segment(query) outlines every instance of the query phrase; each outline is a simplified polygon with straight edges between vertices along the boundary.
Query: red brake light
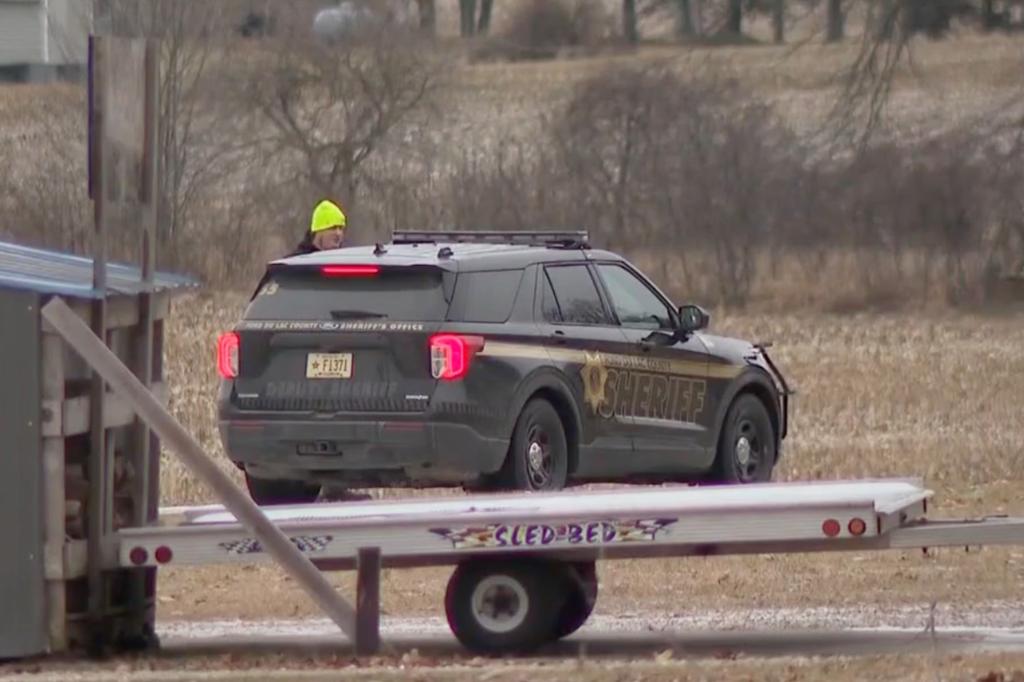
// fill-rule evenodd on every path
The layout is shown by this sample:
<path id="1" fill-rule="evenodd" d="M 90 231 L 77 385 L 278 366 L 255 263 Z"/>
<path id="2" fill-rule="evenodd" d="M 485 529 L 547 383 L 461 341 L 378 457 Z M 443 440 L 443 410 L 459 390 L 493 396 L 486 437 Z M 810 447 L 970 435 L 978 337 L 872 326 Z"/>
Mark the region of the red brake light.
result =
<path id="1" fill-rule="evenodd" d="M 321 268 L 321 275 L 328 277 L 347 277 L 374 276 L 379 274 L 379 266 L 375 265 L 326 265 Z"/>
<path id="2" fill-rule="evenodd" d="M 240 343 L 240 339 L 237 333 L 229 332 L 220 335 L 218 339 L 217 362 L 219 375 L 225 379 L 232 379 L 238 377 L 238 362 Z"/>
<path id="3" fill-rule="evenodd" d="M 457 380 L 462 378 L 468 373 L 471 361 L 474 355 L 484 348 L 485 342 L 482 337 L 450 334 L 438 334 L 430 338 L 431 370 L 434 378 L 444 380 Z"/>

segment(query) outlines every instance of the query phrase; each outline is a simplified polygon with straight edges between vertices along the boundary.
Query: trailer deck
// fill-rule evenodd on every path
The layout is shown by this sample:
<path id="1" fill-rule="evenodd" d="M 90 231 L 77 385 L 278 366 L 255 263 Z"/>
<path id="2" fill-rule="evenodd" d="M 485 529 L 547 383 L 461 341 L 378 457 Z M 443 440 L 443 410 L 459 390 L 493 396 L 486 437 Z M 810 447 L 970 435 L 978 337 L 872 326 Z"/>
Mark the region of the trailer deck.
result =
<path id="1" fill-rule="evenodd" d="M 931 492 L 912 480 L 869 480 L 849 482 L 784 483 L 736 487 L 695 487 L 633 488 L 539 494 L 483 495 L 438 499 L 302 505 L 264 508 L 266 514 L 299 549 L 322 568 L 352 567 L 360 549 L 379 549 L 385 567 L 458 563 L 470 556 L 537 554 L 559 559 L 654 555 L 726 553 L 731 546 L 755 543 L 812 543 L 874 540 L 892 530 L 923 519 Z M 158 526 L 121 530 L 119 556 L 123 567 L 248 562 L 270 559 L 254 536 L 222 506 L 164 508 Z"/>

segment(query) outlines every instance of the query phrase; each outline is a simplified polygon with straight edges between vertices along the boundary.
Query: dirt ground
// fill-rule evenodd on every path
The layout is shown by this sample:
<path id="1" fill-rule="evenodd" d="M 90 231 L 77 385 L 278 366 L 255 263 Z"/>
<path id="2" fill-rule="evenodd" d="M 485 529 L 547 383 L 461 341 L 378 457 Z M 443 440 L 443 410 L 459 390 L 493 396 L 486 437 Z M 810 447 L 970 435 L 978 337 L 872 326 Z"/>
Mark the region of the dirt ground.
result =
<path id="1" fill-rule="evenodd" d="M 262 680 L 318 682 L 322 680 L 413 680 L 420 682 L 463 680 L 470 682 L 525 682 L 537 679 L 578 682 L 630 682 L 637 680 L 664 682 L 687 680 L 775 681 L 818 680 L 849 682 L 865 680 L 923 682 L 1019 682 L 1024 680 L 1024 655 L 986 654 L 915 655 L 820 658 L 807 657 L 766 660 L 735 658 L 726 654 L 717 659 L 677 660 L 665 652 L 640 660 L 627 661 L 589 660 L 503 663 L 473 659 L 454 664 L 409 654 L 398 660 L 375 660 L 358 663 L 350 659 L 328 656 L 299 659 L 276 656 L 227 656 L 149 659 L 142 661 L 123 661 L 106 665 L 65 665 L 0 667 L 0 680 L 23 679 L 85 682 L 95 680 L 124 680 L 157 681 L 258 679 Z"/>

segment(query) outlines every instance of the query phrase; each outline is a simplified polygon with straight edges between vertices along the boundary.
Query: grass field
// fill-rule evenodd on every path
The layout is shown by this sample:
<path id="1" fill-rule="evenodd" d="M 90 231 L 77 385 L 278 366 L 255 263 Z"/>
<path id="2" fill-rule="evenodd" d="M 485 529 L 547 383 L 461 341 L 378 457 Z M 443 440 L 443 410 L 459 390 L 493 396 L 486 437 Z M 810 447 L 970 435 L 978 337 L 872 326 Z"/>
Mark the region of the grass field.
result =
<path id="1" fill-rule="evenodd" d="M 954 313 L 828 316 L 819 314 L 765 315 L 756 313 L 724 315 L 713 321 L 713 331 L 775 342 L 774 355 L 799 392 L 793 407 L 792 433 L 778 472 L 778 480 L 807 480 L 842 477 L 919 476 L 938 493 L 934 509 L 946 514 L 1023 513 L 1024 449 L 1018 432 L 1024 420 L 1024 353 L 1024 313 L 977 315 Z M 597 612 L 620 613 L 753 606 L 824 606 L 863 603 L 962 604 L 1017 597 L 1024 572 L 1024 552 L 1016 549 L 987 549 L 980 553 L 946 550 L 928 558 L 914 552 L 867 556 L 780 556 L 672 561 L 610 562 L 602 568 L 602 595 Z M 215 372 L 212 351 L 217 332 L 228 327 L 241 310 L 244 298 L 215 294 L 176 303 L 167 348 L 172 410 L 211 453 L 221 456 L 214 422 Z M 259 567 L 227 570 L 215 567 L 164 571 L 160 612 L 166 618 L 306 617 L 317 611 L 278 569 Z M 384 608 L 394 615 L 438 615 L 446 569 L 388 572 L 384 588 Z M 164 504 L 207 501 L 211 498 L 172 458 L 165 458 L 162 485 Z M 337 583 L 351 589 L 353 576 L 337 575 Z M 261 599 L 251 600 L 252 584 L 261 585 Z M 401 494 L 396 491 L 373 491 L 376 496 Z"/>

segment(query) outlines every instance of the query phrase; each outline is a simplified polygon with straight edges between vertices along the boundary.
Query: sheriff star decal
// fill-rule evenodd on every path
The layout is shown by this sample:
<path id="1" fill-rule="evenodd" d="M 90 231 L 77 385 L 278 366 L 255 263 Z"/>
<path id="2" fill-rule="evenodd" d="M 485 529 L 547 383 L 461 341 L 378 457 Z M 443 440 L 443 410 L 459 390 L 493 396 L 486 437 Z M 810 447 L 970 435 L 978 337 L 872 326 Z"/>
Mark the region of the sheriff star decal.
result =
<path id="1" fill-rule="evenodd" d="M 542 524 L 497 524 L 459 529 L 434 528 L 430 532 L 450 542 L 455 549 L 600 545 L 620 543 L 651 542 L 664 530 L 679 520 L 663 518 L 619 522 L 603 521 L 548 525 Z"/>
<path id="2" fill-rule="evenodd" d="M 585 363 L 581 371 L 584 387 L 586 402 L 596 414 L 600 410 L 606 399 L 606 387 L 608 376 L 608 369 L 599 352 L 593 353 L 585 352 Z"/>

